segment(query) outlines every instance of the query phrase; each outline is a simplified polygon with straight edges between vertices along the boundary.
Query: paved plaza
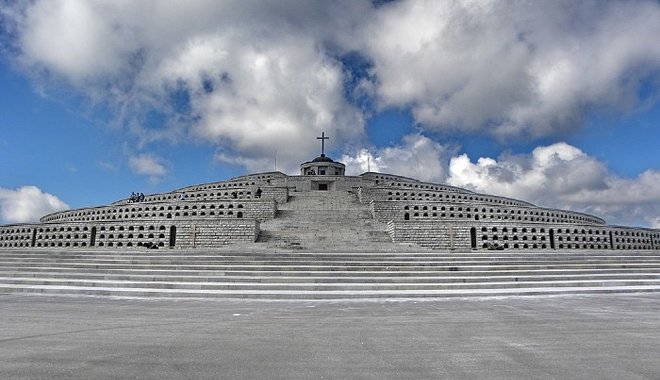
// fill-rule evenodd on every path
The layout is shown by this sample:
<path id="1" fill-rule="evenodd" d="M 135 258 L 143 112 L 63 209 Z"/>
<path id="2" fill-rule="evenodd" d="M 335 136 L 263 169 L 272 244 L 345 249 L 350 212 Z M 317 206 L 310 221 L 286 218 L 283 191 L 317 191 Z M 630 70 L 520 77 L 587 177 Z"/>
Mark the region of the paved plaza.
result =
<path id="1" fill-rule="evenodd" d="M 135 378 L 139 379 L 196 378 L 253 379 L 377 379 L 486 378 L 493 379 L 527 378 L 660 379 L 660 294 L 623 295 L 454 299 L 426 301 L 387 301 L 301 302 L 279 301 L 116 299 L 89 297 L 61 297 L 0 295 L 0 379 Z"/>

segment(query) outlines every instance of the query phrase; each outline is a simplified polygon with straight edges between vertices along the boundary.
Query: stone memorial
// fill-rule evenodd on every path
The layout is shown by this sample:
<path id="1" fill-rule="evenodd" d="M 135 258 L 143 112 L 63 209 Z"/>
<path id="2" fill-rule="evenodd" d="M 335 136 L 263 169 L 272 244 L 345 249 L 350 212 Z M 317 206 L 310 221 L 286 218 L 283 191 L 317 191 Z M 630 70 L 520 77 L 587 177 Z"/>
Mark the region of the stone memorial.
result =
<path id="1" fill-rule="evenodd" d="M 405 245 L 440 251 L 530 251 L 599 250 L 603 251 L 654 250 L 660 248 L 660 230 L 654 229 L 609 225 L 600 217 L 577 212 L 539 207 L 526 201 L 485 194 L 442 184 L 424 182 L 403 176 L 370 172 L 355 176 L 345 176 L 345 165 L 326 156 L 324 147 L 327 136 L 320 135 L 321 155 L 300 165 L 300 175 L 293 176 L 278 172 L 251 174 L 221 181 L 190 186 L 166 192 L 122 199 L 107 205 L 63 211 L 43 216 L 40 222 L 0 226 L 0 248 L 61 248 L 74 250 L 81 248 L 127 249 L 146 248 L 175 249 L 211 249 L 233 245 L 270 247 L 280 249 L 305 249 L 311 252 L 356 247 L 363 251 L 389 251 Z"/>

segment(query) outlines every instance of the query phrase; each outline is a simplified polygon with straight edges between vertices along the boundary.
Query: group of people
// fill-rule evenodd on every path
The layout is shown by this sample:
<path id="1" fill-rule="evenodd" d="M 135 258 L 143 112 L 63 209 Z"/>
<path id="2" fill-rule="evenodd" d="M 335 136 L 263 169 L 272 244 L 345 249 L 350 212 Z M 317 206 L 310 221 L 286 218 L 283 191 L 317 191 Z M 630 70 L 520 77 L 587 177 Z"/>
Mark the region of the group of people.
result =
<path id="1" fill-rule="evenodd" d="M 143 202 L 145 199 L 145 195 L 142 193 L 137 193 L 133 192 L 130 197 L 129 200 L 130 203 Z M 189 196 L 184 192 L 180 193 L 179 194 L 178 199 L 181 200 L 186 200 Z M 255 198 L 260 198 L 262 193 L 262 188 L 258 187 L 255 193 Z M 231 194 L 231 195 L 233 199 L 238 199 L 238 192 L 234 190 Z"/>
<path id="2" fill-rule="evenodd" d="M 129 203 L 133 203 L 146 201 L 145 200 L 145 195 L 142 193 L 138 193 L 132 192 L 131 196 L 129 198 Z"/>

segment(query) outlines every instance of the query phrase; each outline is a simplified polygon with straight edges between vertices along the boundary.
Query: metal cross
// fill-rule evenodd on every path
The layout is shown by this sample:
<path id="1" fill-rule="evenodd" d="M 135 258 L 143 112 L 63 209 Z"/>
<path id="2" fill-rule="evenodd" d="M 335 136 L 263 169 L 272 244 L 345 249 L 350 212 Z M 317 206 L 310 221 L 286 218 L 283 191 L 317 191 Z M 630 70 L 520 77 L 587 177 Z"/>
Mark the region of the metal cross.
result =
<path id="1" fill-rule="evenodd" d="M 321 140 L 322 147 L 322 151 L 321 156 L 324 156 L 324 140 L 329 139 L 329 137 L 326 137 L 323 131 L 321 137 L 317 137 L 317 139 Z"/>

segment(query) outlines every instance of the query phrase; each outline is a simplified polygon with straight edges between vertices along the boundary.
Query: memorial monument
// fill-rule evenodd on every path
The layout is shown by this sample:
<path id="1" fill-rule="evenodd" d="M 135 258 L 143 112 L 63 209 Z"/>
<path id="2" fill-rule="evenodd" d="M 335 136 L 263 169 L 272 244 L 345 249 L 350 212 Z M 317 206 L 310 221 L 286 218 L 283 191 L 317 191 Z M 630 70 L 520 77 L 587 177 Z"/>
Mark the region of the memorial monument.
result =
<path id="1" fill-rule="evenodd" d="M 597 216 L 577 212 L 539 207 L 526 201 L 485 194 L 442 184 L 424 182 L 403 176 L 381 173 L 367 172 L 357 176 L 345 176 L 345 165 L 326 156 L 324 146 L 328 137 L 321 133 L 321 155 L 300 165 L 300 175 L 294 176 L 278 172 L 250 174 L 216 182 L 194 185 L 166 192 L 119 200 L 107 205 L 63 211 L 43 216 L 40 222 L 0 226 L 0 248 L 125 249 L 149 248 L 172 249 L 211 249 L 234 245 L 283 249 L 303 249 L 313 252 L 356 246 L 363 250 L 386 251 L 405 246 L 442 251 L 478 252 L 491 250 L 526 251 L 598 250 L 603 251 L 655 250 L 660 248 L 660 230 L 654 229 L 610 225 Z"/>

